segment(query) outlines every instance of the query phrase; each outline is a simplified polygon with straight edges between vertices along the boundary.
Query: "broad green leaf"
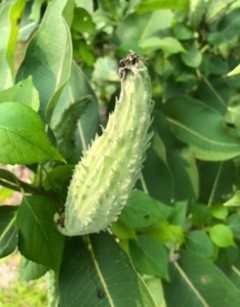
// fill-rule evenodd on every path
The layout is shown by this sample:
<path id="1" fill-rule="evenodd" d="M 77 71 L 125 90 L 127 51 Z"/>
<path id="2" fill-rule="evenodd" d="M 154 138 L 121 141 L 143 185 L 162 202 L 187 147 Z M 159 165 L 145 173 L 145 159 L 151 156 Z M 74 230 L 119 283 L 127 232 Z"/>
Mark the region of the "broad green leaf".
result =
<path id="1" fill-rule="evenodd" d="M 16 249 L 18 241 L 18 230 L 16 224 L 16 215 L 18 207 L 14 206 L 9 206 L 5 205 L 7 206 L 0 206 L 0 258 L 4 257 L 11 253 Z"/>
<path id="2" fill-rule="evenodd" d="M 166 243 L 169 242 L 173 243 L 182 244 L 184 241 L 184 234 L 183 229 L 181 226 L 175 225 L 170 224 L 168 221 L 164 221 L 157 225 L 156 227 L 152 228 L 148 231 L 148 234 L 154 238 L 162 243 Z"/>
<path id="3" fill-rule="evenodd" d="M 16 63 L 15 62 L 15 56 L 16 44 L 18 36 L 19 26 L 19 22 L 21 18 L 22 13 L 24 9 L 26 2 L 25 0 L 15 0 L 10 4 L 12 4 L 10 9 L 8 13 L 9 21 L 9 25 L 8 29 L 10 30 L 8 34 L 9 34 L 8 38 L 8 42 L 6 50 L 6 58 L 8 62 L 12 72 L 12 73 L 13 78 L 15 74 L 14 67 Z"/>
<path id="4" fill-rule="evenodd" d="M 49 142 L 46 135 L 41 121 L 38 115 L 31 108 L 26 105 L 15 102 L 5 102 L 0 104 L 0 126 L 0 162 L 6 164 L 31 164 L 49 159 L 63 161 L 63 159 L 53 146 Z"/>
<path id="5" fill-rule="evenodd" d="M 16 0 L 14 1 L 8 1 L 0 3 L 0 35 L 1 39 L 0 52 L 0 90 L 5 89 L 13 85 L 14 75 L 14 55 L 15 47 L 18 31 L 18 21 L 20 17 L 26 1 L 24 0 Z"/>
<path id="6" fill-rule="evenodd" d="M 213 207 L 212 205 L 211 212 L 213 217 L 217 219 L 225 221 L 228 214 L 228 209 L 222 205 L 214 205 Z"/>
<path id="7" fill-rule="evenodd" d="M 19 271 L 20 279 L 24 281 L 28 281 L 40 278 L 42 276 L 48 271 L 48 269 L 47 267 L 32 261 L 27 259 L 26 258 L 22 256 L 21 259 Z"/>
<path id="8" fill-rule="evenodd" d="M 145 39 L 140 42 L 139 45 L 143 50 L 151 50 L 149 51 L 161 50 L 167 55 L 183 52 L 185 51 L 184 48 L 178 40 L 172 37 L 166 37 L 162 38 L 156 37 L 153 36 Z"/>
<path id="9" fill-rule="evenodd" d="M 95 307 L 96 306 L 116 306 L 120 307 L 133 306 L 151 307 L 155 306 L 152 298 L 149 293 L 145 284 L 133 267 L 128 258 L 120 248 L 113 238 L 108 233 L 101 233 L 87 237 L 85 241 L 78 238 L 73 238 L 69 240 L 66 246 L 66 250 L 64 254 L 59 283 L 60 305 L 76 307 L 81 306 Z"/>
<path id="10" fill-rule="evenodd" d="M 74 30 L 79 33 L 83 33 L 84 35 L 93 33 L 95 29 L 95 27 L 90 14 L 84 9 L 82 8 L 75 8 L 74 12 L 74 16 L 73 21 L 71 27 L 72 30 Z"/>
<path id="11" fill-rule="evenodd" d="M 50 1 L 48 5 L 39 29 L 34 37 L 33 37 L 28 46 L 25 57 L 18 71 L 16 79 L 18 81 L 22 80 L 31 75 L 35 86 L 39 92 L 40 104 L 40 113 L 43 119 L 44 118 L 47 105 L 54 95 L 59 95 L 63 86 L 69 78 L 70 74 L 72 58 L 72 48 L 70 31 L 62 15 L 64 9 L 67 4 L 70 5 L 72 0 L 71 1 L 61 0 Z"/>
<path id="12" fill-rule="evenodd" d="M 134 191 L 132 196 L 129 200 L 127 204 L 124 208 L 120 216 L 120 220 L 129 226 L 135 228 L 143 228 L 151 226 L 167 218 L 172 210 L 171 208 L 155 200 L 143 192 L 139 191 Z"/>
<path id="13" fill-rule="evenodd" d="M 171 26 L 173 15 L 170 10 L 160 10 L 150 13 L 140 14 L 142 15 L 135 14 L 131 14 L 125 19 L 123 23 L 121 23 L 117 29 L 116 34 L 122 45 L 122 49 L 126 51 L 130 49 L 137 51 L 135 47 L 139 48 L 139 44 L 145 40 L 153 36 L 161 30 L 168 28 Z"/>
<path id="14" fill-rule="evenodd" d="M 187 69 L 179 59 L 179 57 L 171 57 L 166 65 L 167 71 L 166 70 L 166 75 L 173 75 L 174 73 L 174 77 L 171 77 L 167 79 L 164 83 L 163 100 L 161 101 L 165 102 L 172 97 L 175 97 L 181 95 L 185 95 L 187 91 L 188 92 L 192 90 L 196 90 L 193 87 L 198 81 L 196 77 L 192 72 L 192 71 Z M 160 68 L 159 66 L 158 71 Z"/>
<path id="15" fill-rule="evenodd" d="M 144 176 L 147 180 L 147 187 L 151 195 L 167 203 L 171 203 L 173 198 L 175 201 L 182 200 L 187 200 L 191 201 L 197 197 L 199 188 L 198 173 L 196 162 L 193 152 L 188 148 L 177 142 L 170 129 L 170 126 L 165 116 L 161 113 L 156 111 L 154 114 L 153 128 L 155 133 L 153 140 L 153 149 L 157 155 L 153 161 L 149 161 L 148 152 L 147 153 L 147 158 L 143 172 Z M 169 199 L 163 198 L 167 191 L 171 197 Z M 159 165 L 162 160 L 166 168 L 160 168 Z M 147 173 L 149 177 L 145 177 Z M 152 191 L 152 187 L 156 188 Z M 156 177 L 154 176 L 156 172 Z"/>
<path id="16" fill-rule="evenodd" d="M 92 102 L 86 105 L 84 112 L 79 120 L 73 136 L 74 146 L 68 149 L 72 151 L 72 163 L 78 162 L 82 152 L 82 150 L 86 149 L 95 135 L 97 130 L 99 118 L 98 105 L 96 97 L 90 85 L 88 80 L 82 71 L 80 67 L 73 63 L 72 66 L 71 75 L 69 80 L 65 86 L 59 98 L 56 102 L 56 104 L 50 104 L 48 107 L 48 115 L 51 119 L 50 126 L 54 131 L 57 125 L 59 125 L 66 109 L 67 109 L 73 104 L 78 101 L 82 101 L 82 99 L 91 96 Z"/>
<path id="17" fill-rule="evenodd" d="M 111 225 L 111 232 L 118 238 L 122 240 L 136 239 L 136 234 L 135 230 L 131 227 L 125 224 L 125 223 L 118 219 L 118 220 Z"/>
<path id="18" fill-rule="evenodd" d="M 225 248 L 230 246 L 234 246 L 235 244 L 233 240 L 233 234 L 230 228 L 230 227 L 227 226 L 223 224 L 217 224 L 209 228 L 209 234 L 211 239 L 218 247 Z"/>
<path id="19" fill-rule="evenodd" d="M 171 274 L 170 275 L 171 283 L 164 283 L 164 292 L 168 307 L 182 307 L 186 306 L 203 307 L 213 307 L 217 306 L 226 307 L 238 307 L 240 304 L 240 290 L 227 278 L 225 274 L 212 263 L 196 253 L 188 252 L 181 252 L 179 261 L 172 264 Z"/>
<path id="20" fill-rule="evenodd" d="M 168 271 L 168 256 L 167 251 L 163 245 L 159 242 L 147 235 L 139 235 L 137 240 L 130 240 L 129 245 L 130 252 L 132 260 L 136 268 L 141 274 L 148 275 L 157 276 L 169 280 Z"/>
<path id="21" fill-rule="evenodd" d="M 186 248 L 189 250 L 205 257 L 213 257 L 213 245 L 210 239 L 206 233 L 200 230 L 194 230 L 189 233 L 186 238 Z"/>
<path id="22" fill-rule="evenodd" d="M 202 55 L 200 51 L 196 48 L 195 47 L 191 47 L 185 52 L 181 54 L 181 58 L 184 63 L 188 66 L 194 68 L 198 68 L 200 65 L 202 61 Z"/>
<path id="23" fill-rule="evenodd" d="M 75 7 L 75 1 L 69 0 L 71 1 L 67 1 L 62 13 L 62 17 L 63 16 L 66 23 L 69 29 L 72 27 L 73 20 L 74 16 L 74 12 L 76 8 Z M 71 36 L 73 39 L 73 35 L 71 31 Z"/>
<path id="24" fill-rule="evenodd" d="M 223 119 L 221 115 L 213 109 L 204 104 L 200 101 L 184 96 L 180 96 L 168 100 L 168 102 L 163 106 L 167 117 L 172 126 L 173 132 L 180 140 L 190 145 L 198 159 L 215 161 L 222 160 L 226 160 L 238 156 L 240 152 L 240 140 L 237 138 L 227 133 L 222 123 Z"/>
<path id="25" fill-rule="evenodd" d="M 140 1 L 139 5 L 136 7 L 136 11 L 140 13 L 142 13 L 148 11 L 163 9 L 183 10 L 186 10 L 188 6 L 188 1 L 186 0 L 142 0 L 144 1 Z"/>
<path id="26" fill-rule="evenodd" d="M 80 100 L 69 106 L 69 108 L 65 110 L 60 121 L 56 127 L 53 131 L 57 141 L 57 146 L 60 153 L 66 158 L 71 157 L 72 154 L 74 150 L 74 140 L 73 136 L 76 131 L 77 124 L 87 105 L 87 104 L 91 102 L 91 96 L 85 96 Z"/>
<path id="27" fill-rule="evenodd" d="M 142 172 L 145 184 L 149 193 L 152 197 L 165 203 L 170 203 L 174 193 L 173 186 L 173 178 L 170 170 L 167 164 L 167 161 L 164 160 L 164 145 L 161 140 L 154 137 L 153 140 L 153 148 L 151 147 L 147 152 L 147 158 L 144 164 L 144 168 Z"/>
<path id="28" fill-rule="evenodd" d="M 0 103 L 5 102 L 11 101 L 15 101 L 19 103 L 25 104 L 29 106 L 35 111 L 37 112 L 39 108 L 39 100 L 38 93 L 36 89 L 33 84 L 31 75 L 28 78 L 24 80 L 19 82 L 15 85 L 8 89 L 1 92 L 0 93 Z"/>
<path id="29" fill-rule="evenodd" d="M 22 255 L 28 259 L 52 269 L 57 272 L 58 272 L 60 266 L 64 244 L 64 238 L 56 229 L 53 219 L 54 214 L 58 209 L 56 205 L 52 200 L 42 196 L 28 196 L 23 198 L 22 204 L 19 208 L 17 216 L 17 222 L 19 230 L 19 249 Z"/>

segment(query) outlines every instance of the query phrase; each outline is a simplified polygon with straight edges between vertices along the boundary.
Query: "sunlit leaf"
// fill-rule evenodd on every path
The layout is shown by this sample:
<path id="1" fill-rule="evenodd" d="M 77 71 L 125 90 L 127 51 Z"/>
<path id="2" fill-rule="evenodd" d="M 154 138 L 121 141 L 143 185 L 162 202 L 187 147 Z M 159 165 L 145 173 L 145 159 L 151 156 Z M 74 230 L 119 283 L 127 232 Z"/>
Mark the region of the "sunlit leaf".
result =
<path id="1" fill-rule="evenodd" d="M 0 79 L 0 89 L 5 89 L 13 85 L 14 75 L 14 55 L 19 25 L 19 20 L 23 9 L 25 4 L 25 0 L 17 0 L 15 1 L 8 1 L 0 3 L 0 34 L 1 38 L 0 55 L 0 72 L 1 70 Z"/>
<path id="2" fill-rule="evenodd" d="M 231 246 L 234 246 L 235 244 L 233 240 L 233 234 L 230 228 L 227 226 L 223 224 L 216 224 L 209 229 L 209 234 L 212 241 L 218 246 L 224 248 Z"/>
<path id="3" fill-rule="evenodd" d="M 186 0 L 145 0 L 141 1 L 140 2 L 136 9 L 138 11 L 136 12 L 142 13 L 148 11 L 162 9 L 184 10 L 188 9 L 187 8 L 188 1 Z"/>
<path id="4" fill-rule="evenodd" d="M 38 115 L 31 108 L 26 105 L 15 102 L 5 102 L 0 104 L 0 126 L 0 162 L 7 164 L 30 164 L 50 159 L 63 161 L 63 159 L 53 146 L 49 142 L 46 135 L 41 121 Z"/>
<path id="5" fill-rule="evenodd" d="M 225 201 L 223 205 L 227 207 L 240 207 L 240 191 L 236 191 L 234 195 L 228 200 L 226 202 Z"/>
<path id="6" fill-rule="evenodd" d="M 35 111 L 37 112 L 39 108 L 39 98 L 38 93 L 32 82 L 32 78 L 31 76 L 26 79 L 20 82 L 8 89 L 1 92 L 0 93 L 0 102 L 16 101 L 19 103 L 25 104 L 29 106 Z"/>
<path id="7" fill-rule="evenodd" d="M 217 219 L 225 221 L 228 214 L 228 212 L 227 208 L 222 205 L 216 205 L 211 208 L 211 210 L 212 216 Z"/>
<path id="8" fill-rule="evenodd" d="M 240 73 L 240 64 L 238 65 L 232 70 L 228 73 L 227 74 L 228 77 L 235 76 L 235 75 L 239 75 Z"/>
<path id="9" fill-rule="evenodd" d="M 70 74 L 72 58 L 72 48 L 70 31 L 62 14 L 67 2 L 66 0 L 59 0 L 50 2 L 44 15 L 44 17 L 38 30 L 36 35 L 33 37 L 28 46 L 25 57 L 17 73 L 17 82 L 31 75 L 35 86 L 39 92 L 40 104 L 40 111 L 42 118 L 45 118 L 45 113 L 47 105 L 53 96 L 57 94 L 69 78 Z M 70 5 L 71 1 L 67 4 Z"/>

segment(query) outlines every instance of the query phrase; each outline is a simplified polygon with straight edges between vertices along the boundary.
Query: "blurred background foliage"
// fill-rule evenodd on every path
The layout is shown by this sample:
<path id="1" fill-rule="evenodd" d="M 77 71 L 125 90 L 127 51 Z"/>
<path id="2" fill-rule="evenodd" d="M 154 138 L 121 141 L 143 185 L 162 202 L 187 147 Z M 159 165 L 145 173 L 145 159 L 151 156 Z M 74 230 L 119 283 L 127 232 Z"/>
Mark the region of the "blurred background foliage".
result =
<path id="1" fill-rule="evenodd" d="M 137 184 L 138 188 L 119 219 L 112 227 L 113 234 L 118 237 L 121 245 L 145 279 L 155 299 L 164 306 L 161 292 L 146 275 L 154 276 L 163 280 L 163 291 L 167 306 L 216 306 L 237 307 L 240 303 L 240 198 L 239 193 L 240 157 L 240 80 L 238 66 L 240 62 L 240 1 L 228 0 L 177 0 L 129 0 L 70 1 L 62 13 L 70 31 L 74 64 L 62 84 L 71 77 L 69 83 L 48 108 L 50 116 L 45 119 L 57 140 L 59 150 L 69 162 L 75 163 L 84 147 L 75 140 L 73 149 L 70 142 L 66 145 L 62 131 L 70 135 L 69 121 L 62 123 L 67 105 L 66 95 L 71 89 L 80 87 L 81 99 L 75 91 L 73 95 L 78 102 L 69 113 L 82 112 L 91 102 L 91 92 L 97 105 L 89 108 L 92 116 L 85 112 L 86 120 L 93 124 L 87 135 L 87 144 L 99 129 L 98 122 L 105 126 L 109 113 L 113 111 L 116 97 L 120 90 L 118 63 L 131 49 L 147 60 L 152 82 L 153 99 L 155 103 L 153 127 L 155 134 L 145 162 L 142 181 Z M 27 62 L 34 50 L 31 44 L 40 27 L 48 29 L 46 24 L 42 25 L 42 19 L 50 3 L 43 0 L 17 1 L 1 1 L 0 20 L 0 31 L 4 34 L 1 39 L 5 49 L 0 48 L 1 65 L 0 82 L 1 91 L 7 89 L 25 76 Z M 77 67 L 81 68 L 92 89 L 81 80 Z M 62 54 L 62 46 L 55 45 L 55 55 Z M 5 23 L 9 24 L 9 31 L 2 31 Z M 73 127 L 79 118 L 74 118 Z M 57 171 L 53 179 L 60 175 Z M 65 58 L 71 53 L 67 50 Z M 140 205 L 141 213 L 136 211 Z M 58 34 L 53 31 L 51 37 Z"/>

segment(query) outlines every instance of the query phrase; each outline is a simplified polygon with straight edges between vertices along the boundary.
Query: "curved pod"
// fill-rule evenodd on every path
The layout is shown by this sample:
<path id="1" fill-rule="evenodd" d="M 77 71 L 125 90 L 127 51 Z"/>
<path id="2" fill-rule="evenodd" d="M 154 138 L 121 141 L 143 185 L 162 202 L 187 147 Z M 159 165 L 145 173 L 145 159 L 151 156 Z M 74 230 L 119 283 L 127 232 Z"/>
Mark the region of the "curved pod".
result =
<path id="1" fill-rule="evenodd" d="M 61 233 L 70 236 L 81 235 L 98 232 L 104 229 L 117 219 L 127 201 L 131 194 L 133 188 L 140 175 L 145 155 L 151 136 L 149 132 L 149 128 L 151 124 L 151 113 L 153 106 L 151 98 L 151 84 L 147 69 L 143 60 L 134 53 L 130 53 L 125 59 L 120 61 L 121 92 L 119 98 L 116 102 L 114 113 L 110 115 L 108 123 L 101 136 L 97 136 L 90 147 L 84 154 L 80 162 L 76 165 L 72 179 L 70 183 L 63 217 L 55 216 L 55 220 L 58 228 Z"/>

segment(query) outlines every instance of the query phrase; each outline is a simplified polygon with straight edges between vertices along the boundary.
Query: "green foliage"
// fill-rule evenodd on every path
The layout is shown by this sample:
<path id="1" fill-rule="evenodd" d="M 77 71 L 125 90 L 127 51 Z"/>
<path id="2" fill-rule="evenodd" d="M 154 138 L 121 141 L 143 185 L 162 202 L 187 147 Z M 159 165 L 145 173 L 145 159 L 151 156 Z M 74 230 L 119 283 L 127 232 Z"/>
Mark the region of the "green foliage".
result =
<path id="1" fill-rule="evenodd" d="M 15 307 L 34 306 L 39 307 L 46 306 L 47 302 L 47 298 L 45 294 L 45 290 L 44 288 L 40 286 L 38 282 L 24 283 L 21 281 L 15 281 L 12 285 L 12 289 L 7 289 L 1 290 L 0 297 L 0 301 L 3 302 L 4 306 L 7 307 Z"/>
<path id="2" fill-rule="evenodd" d="M 46 282 L 45 277 L 42 277 L 37 280 L 33 280 L 27 281 L 20 276 L 15 273 L 16 266 L 19 262 L 20 254 L 15 252 L 6 258 L 0 259 L 1 276 L 0 295 L 0 301 L 2 306 L 11 307 L 15 307 L 34 306 L 39 307 L 46 306 L 47 302 L 46 287 Z M 15 278 L 12 277 L 15 276 Z"/>
<path id="3" fill-rule="evenodd" d="M 19 208 L 17 216 L 17 224 L 19 231 L 19 239 L 18 246 L 21 253 L 28 259 L 53 269 L 58 273 L 64 244 L 64 237 L 59 234 L 52 223 L 52 217 L 55 211 L 55 204 L 50 199 L 40 196 L 25 196 Z M 31 242 L 29 239 L 29 233 L 31 233 Z M 24 223 L 25 219 L 27 219 L 28 223 Z"/>
<path id="4" fill-rule="evenodd" d="M 141 303 L 141 306 L 155 306 L 153 301 L 141 277 L 136 272 L 128 258 L 111 236 L 107 234 L 102 233 L 98 235 L 92 235 L 86 242 L 82 242 L 77 238 L 73 238 L 67 243 L 63 259 L 63 263 L 59 281 L 60 304 L 64 306 L 72 305 L 73 306 L 78 306 L 80 301 L 84 305 L 96 306 L 100 301 L 103 306 L 121 306 L 128 305 L 137 306 Z M 82 291 L 79 291 L 79 285 L 82 285 Z M 87 244 L 90 244 L 91 249 L 87 248 Z"/>
<path id="5" fill-rule="evenodd" d="M 5 257 L 18 248 L 23 258 L 20 267 L 21 278 L 28 280 L 39 278 L 47 272 L 50 276 L 49 306 L 84 306 L 211 306 L 238 307 L 240 303 L 240 212 L 239 159 L 240 153 L 239 96 L 240 80 L 239 74 L 240 12 L 240 1 L 209 1 L 189 0 L 170 1 L 130 0 L 68 1 L 64 0 L 42 1 L 13 0 L 0 2 L 0 164 L 23 164 L 35 174 L 31 182 L 26 182 L 4 169 L 0 169 L 1 201 L 12 190 L 22 192 L 22 201 L 16 206 L 0 205 L 0 256 Z M 110 225 L 108 232 L 65 239 L 58 231 L 53 219 L 54 214 L 63 209 L 73 169 L 97 132 L 101 133 L 100 125 L 105 126 L 120 90 L 120 80 L 117 73 L 119 60 L 128 54 L 130 49 L 147 59 L 155 104 L 152 127 L 154 134 L 151 145 L 147 152 L 143 170 L 134 192 L 117 221 Z"/>

